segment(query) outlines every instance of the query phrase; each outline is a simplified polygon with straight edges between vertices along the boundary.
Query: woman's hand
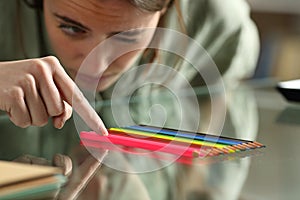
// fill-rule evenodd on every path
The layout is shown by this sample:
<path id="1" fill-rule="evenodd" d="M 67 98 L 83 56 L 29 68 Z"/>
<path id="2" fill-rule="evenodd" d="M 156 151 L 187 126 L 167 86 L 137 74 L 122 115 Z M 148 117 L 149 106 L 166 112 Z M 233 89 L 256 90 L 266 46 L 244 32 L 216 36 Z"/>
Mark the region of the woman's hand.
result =
<path id="1" fill-rule="evenodd" d="M 12 122 L 16 125 L 24 128 L 30 126 L 43 126 L 47 123 L 49 118 L 53 118 L 53 123 L 56 128 L 62 128 L 67 120 L 71 117 L 73 108 L 87 124 L 91 129 L 99 133 L 106 134 L 108 133 L 102 121 L 94 110 L 89 104 L 82 93 L 64 70 L 56 57 L 50 56 L 49 57 L 7 62 L 0 62 L 0 109 L 7 112 Z"/>

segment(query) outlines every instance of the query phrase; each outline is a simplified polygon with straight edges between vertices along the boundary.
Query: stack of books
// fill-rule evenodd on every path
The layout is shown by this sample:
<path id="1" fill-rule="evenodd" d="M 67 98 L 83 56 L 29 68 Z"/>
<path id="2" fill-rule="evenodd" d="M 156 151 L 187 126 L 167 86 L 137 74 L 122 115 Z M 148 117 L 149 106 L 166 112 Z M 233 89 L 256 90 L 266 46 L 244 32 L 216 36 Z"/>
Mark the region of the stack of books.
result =
<path id="1" fill-rule="evenodd" d="M 32 165 L 6 161 L 0 161 L 0 199 L 32 199 L 49 198 L 54 197 L 64 183 L 66 183 L 66 178 L 62 174 L 62 172 L 59 168 L 48 166 Z"/>

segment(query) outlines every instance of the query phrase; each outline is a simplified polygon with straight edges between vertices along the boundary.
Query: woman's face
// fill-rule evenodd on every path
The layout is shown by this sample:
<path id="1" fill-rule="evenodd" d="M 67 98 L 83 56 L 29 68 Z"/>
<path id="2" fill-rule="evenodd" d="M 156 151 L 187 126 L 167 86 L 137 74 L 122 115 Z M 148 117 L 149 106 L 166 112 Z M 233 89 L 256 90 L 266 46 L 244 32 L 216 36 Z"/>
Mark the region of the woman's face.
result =
<path id="1" fill-rule="evenodd" d="M 89 53 L 101 42 L 118 33 L 132 29 L 139 28 L 157 27 L 158 22 L 161 15 L 161 12 L 149 12 L 143 11 L 135 7 L 126 0 L 46 0 L 44 3 L 44 12 L 46 27 L 51 45 L 57 56 L 64 66 L 67 71 L 73 79 L 86 82 L 86 84 L 97 84 L 97 91 L 103 91 L 114 83 L 133 63 L 139 54 L 139 51 L 133 51 L 119 57 L 107 66 L 100 63 L 107 63 L 110 56 L 107 52 L 114 53 L 109 50 L 100 52 L 97 56 L 101 58 L 101 62 L 95 67 L 91 67 L 87 70 L 79 70 L 82 63 Z M 122 46 L 127 46 L 141 41 L 147 45 L 151 40 L 153 33 L 147 34 L 147 38 L 143 38 L 141 32 L 137 31 L 133 31 L 126 34 L 118 34 L 113 43 Z M 98 77 L 102 74 L 100 81 Z"/>

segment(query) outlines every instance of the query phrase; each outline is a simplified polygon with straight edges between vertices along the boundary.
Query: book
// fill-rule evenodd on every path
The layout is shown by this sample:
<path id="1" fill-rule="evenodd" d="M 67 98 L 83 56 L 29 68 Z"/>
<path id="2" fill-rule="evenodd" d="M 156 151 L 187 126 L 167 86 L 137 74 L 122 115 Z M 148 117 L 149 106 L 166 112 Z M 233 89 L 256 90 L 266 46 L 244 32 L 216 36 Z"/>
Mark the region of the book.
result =
<path id="1" fill-rule="evenodd" d="M 24 164 L 15 162 L 4 161 L 0 161 L 0 199 L 28 199 L 49 198 L 54 196 L 64 184 L 67 181 L 65 176 L 62 175 L 62 170 L 56 167 L 35 165 Z"/>

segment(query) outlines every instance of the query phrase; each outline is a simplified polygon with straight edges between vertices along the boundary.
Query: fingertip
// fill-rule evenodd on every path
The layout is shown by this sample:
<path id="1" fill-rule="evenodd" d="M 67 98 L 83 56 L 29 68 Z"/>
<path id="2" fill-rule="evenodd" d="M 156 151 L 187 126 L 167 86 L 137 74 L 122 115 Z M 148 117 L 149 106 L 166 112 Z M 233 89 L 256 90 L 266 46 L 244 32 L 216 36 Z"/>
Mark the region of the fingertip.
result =
<path id="1" fill-rule="evenodd" d="M 94 130 L 96 129 L 92 130 L 92 131 L 100 135 L 107 136 L 109 135 L 108 131 L 104 128 L 99 128 L 101 129 L 98 129 Z"/>
<path id="2" fill-rule="evenodd" d="M 108 136 L 109 134 L 107 129 L 103 126 L 102 125 L 99 129 L 99 133 L 105 136 Z"/>
<path id="3" fill-rule="evenodd" d="M 52 119 L 53 123 L 53 126 L 58 129 L 62 129 L 65 123 L 65 120 L 60 117 L 53 117 L 53 121 Z"/>
<path id="4" fill-rule="evenodd" d="M 64 175 L 67 176 L 71 174 L 72 168 L 72 161 L 70 157 L 60 154 L 55 154 L 53 158 L 53 162 L 54 166 L 56 166 L 62 168 L 63 172 Z"/>
<path id="5" fill-rule="evenodd" d="M 105 128 L 105 131 L 103 131 L 103 135 L 106 136 L 110 135 L 109 134 L 107 130 Z"/>

